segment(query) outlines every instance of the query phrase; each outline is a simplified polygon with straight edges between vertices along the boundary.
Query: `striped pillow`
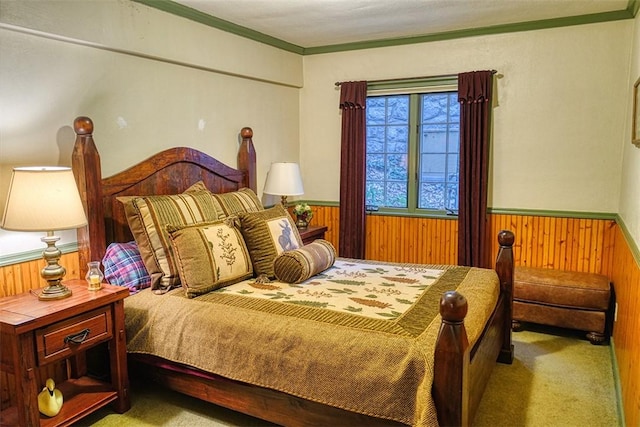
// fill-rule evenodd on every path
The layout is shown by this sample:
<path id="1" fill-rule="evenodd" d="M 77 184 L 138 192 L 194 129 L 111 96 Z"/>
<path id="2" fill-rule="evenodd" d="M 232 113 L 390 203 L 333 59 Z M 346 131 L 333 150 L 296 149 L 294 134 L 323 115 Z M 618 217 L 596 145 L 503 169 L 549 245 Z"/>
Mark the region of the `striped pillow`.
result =
<path id="1" fill-rule="evenodd" d="M 249 188 L 244 188 L 233 192 L 217 194 L 212 194 L 219 213 L 219 218 L 223 218 L 247 212 L 255 212 L 264 210 L 264 208 L 254 191 Z"/>
<path id="2" fill-rule="evenodd" d="M 194 297 L 254 276 L 249 254 L 240 230 L 236 227 L 232 218 L 226 220 L 185 227 L 167 227 L 170 237 L 182 285 L 185 289 L 187 297 Z"/>
<path id="3" fill-rule="evenodd" d="M 240 213 L 238 216 L 241 222 L 241 230 L 250 253 L 254 271 L 256 275 L 274 278 L 273 261 L 282 252 L 299 248 L 303 244 L 293 219 L 282 205 L 278 204 L 271 208 L 257 212 Z"/>
<path id="4" fill-rule="evenodd" d="M 284 252 L 275 259 L 273 265 L 275 276 L 278 280 L 288 283 L 300 283 L 321 272 L 327 269 L 333 265 L 335 261 L 335 249 L 331 243 L 322 239 L 318 239 L 311 243 L 295 250 Z"/>
<path id="5" fill-rule="evenodd" d="M 184 226 L 204 222 L 214 221 L 218 219 L 218 213 L 212 195 L 209 191 L 192 191 L 176 195 L 136 197 L 125 203 L 125 211 L 129 225 L 151 279 L 151 288 L 159 292 L 166 291 L 181 284 L 168 233 L 166 229 L 167 225 Z"/>

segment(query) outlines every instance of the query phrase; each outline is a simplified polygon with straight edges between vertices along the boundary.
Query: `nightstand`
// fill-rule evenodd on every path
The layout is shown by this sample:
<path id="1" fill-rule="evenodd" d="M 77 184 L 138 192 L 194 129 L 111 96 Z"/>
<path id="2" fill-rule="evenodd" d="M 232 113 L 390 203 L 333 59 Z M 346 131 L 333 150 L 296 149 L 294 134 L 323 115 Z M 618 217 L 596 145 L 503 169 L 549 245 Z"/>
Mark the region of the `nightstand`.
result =
<path id="1" fill-rule="evenodd" d="M 72 296 L 61 300 L 41 301 L 31 292 L 0 299 L 0 337 L 2 342 L 1 367 L 3 371 L 15 374 L 15 400 L 18 406 L 5 409 L 0 415 L 1 425 L 39 426 L 67 425 L 112 402 L 116 412 L 123 413 L 130 408 L 123 301 L 129 292 L 127 288 L 104 284 L 100 291 L 89 291 L 85 280 L 71 280 L 63 282 L 72 292 Z M 63 394 L 64 401 L 61 411 L 53 418 L 39 414 L 37 396 L 44 386 L 46 378 L 40 378 L 39 367 L 65 360 L 70 379 L 55 385 Z M 87 376 L 85 351 L 106 341 L 109 354 L 110 380 L 100 380 Z"/>
<path id="2" fill-rule="evenodd" d="M 317 239 L 324 239 L 325 233 L 329 227 L 326 226 L 309 226 L 301 230 L 299 227 L 298 231 L 300 235 L 304 245 L 308 244 L 312 242 Z"/>

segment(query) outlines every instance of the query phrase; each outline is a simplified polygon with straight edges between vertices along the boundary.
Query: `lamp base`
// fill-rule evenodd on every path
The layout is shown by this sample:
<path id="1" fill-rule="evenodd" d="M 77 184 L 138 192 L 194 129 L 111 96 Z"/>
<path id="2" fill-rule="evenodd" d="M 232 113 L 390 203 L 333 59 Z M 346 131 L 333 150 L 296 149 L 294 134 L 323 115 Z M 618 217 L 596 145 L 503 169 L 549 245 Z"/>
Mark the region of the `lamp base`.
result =
<path id="1" fill-rule="evenodd" d="M 48 286 L 42 289 L 42 290 L 38 295 L 38 299 L 46 301 L 53 300 L 63 299 L 72 296 L 72 291 L 65 286 L 61 284 L 58 285 Z"/>
<path id="2" fill-rule="evenodd" d="M 59 265 L 58 262 L 62 254 L 55 244 L 60 238 L 52 233 L 54 232 L 48 232 L 46 236 L 40 239 L 48 245 L 43 253 L 43 257 L 47 264 L 41 271 L 42 278 L 46 280 L 48 284 L 38 295 L 39 300 L 45 301 L 63 299 L 72 295 L 72 292 L 60 282 L 66 273 L 65 268 Z"/>

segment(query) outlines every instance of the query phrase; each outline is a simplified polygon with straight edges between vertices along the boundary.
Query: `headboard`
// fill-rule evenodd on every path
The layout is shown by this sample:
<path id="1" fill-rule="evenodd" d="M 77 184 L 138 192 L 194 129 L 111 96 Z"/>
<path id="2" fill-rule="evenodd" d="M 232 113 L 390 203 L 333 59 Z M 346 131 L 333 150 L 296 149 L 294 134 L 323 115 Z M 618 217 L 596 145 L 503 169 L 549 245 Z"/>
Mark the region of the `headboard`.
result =
<path id="1" fill-rule="evenodd" d="M 251 128 L 245 127 L 240 131 L 241 141 L 238 154 L 238 169 L 231 168 L 210 156 L 193 148 L 179 147 L 167 149 L 125 170 L 106 178 L 102 178 L 100 157 L 93 139 L 93 121 L 87 117 L 77 117 L 74 122 L 76 138 L 72 156 L 72 166 L 89 224 L 78 230 L 79 259 L 81 277 L 85 275 L 88 261 L 102 260 L 108 244 L 114 242 L 125 242 L 133 239 L 126 219 L 123 203 L 116 199 L 123 196 L 135 196 L 179 194 L 198 181 L 203 181 L 209 190 L 215 193 L 221 193 L 233 191 L 246 186 L 256 191 L 256 156 L 252 140 L 253 132 Z"/>

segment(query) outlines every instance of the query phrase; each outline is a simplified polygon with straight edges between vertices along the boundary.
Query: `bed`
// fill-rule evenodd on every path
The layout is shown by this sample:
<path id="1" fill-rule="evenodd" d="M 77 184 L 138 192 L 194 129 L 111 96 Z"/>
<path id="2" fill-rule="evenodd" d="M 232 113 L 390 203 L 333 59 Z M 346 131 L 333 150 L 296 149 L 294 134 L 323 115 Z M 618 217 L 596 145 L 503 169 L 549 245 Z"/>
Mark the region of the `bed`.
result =
<path id="1" fill-rule="evenodd" d="M 498 234 L 499 251 L 494 271 L 452 266 L 421 266 L 399 265 L 338 258 L 327 271 L 293 287 L 293 292 L 324 293 L 315 287 L 323 276 L 339 274 L 359 277 L 363 270 L 384 271 L 386 284 L 392 280 L 414 284 L 429 275 L 434 285 L 424 286 L 402 313 L 393 312 L 389 321 L 313 306 L 304 306 L 273 300 L 274 289 L 288 287 L 276 281 L 262 285 L 272 297 L 246 298 L 247 287 L 260 283 L 255 278 L 188 299 L 179 287 L 157 296 L 148 289 L 126 300 L 129 372 L 152 379 L 169 388 L 279 425 L 296 426 L 319 425 L 470 425 L 495 362 L 512 363 L 511 323 L 513 276 L 513 233 L 504 230 Z M 256 191 L 256 157 L 250 128 L 241 129 L 237 168 L 232 168 L 193 148 L 171 148 L 108 178 L 102 178 L 99 154 L 93 140 L 93 122 L 86 116 L 74 120 L 76 139 L 71 162 L 88 217 L 88 226 L 78 231 L 80 265 L 103 258 L 108 244 L 133 240 L 123 201 L 133 197 L 180 194 L 197 184 L 216 194 L 235 193 L 246 187 Z M 203 313 L 214 308 L 218 330 L 197 335 L 209 315 Z M 490 306 L 483 307 L 473 301 L 479 293 L 489 294 Z M 171 329 L 180 323 L 199 326 L 178 332 Z M 486 280 L 496 289 L 489 292 L 477 284 Z M 184 356 L 189 347 L 201 356 Z M 215 351 L 200 344 L 207 341 L 214 343 Z M 178 341 L 165 343 L 170 335 L 178 335 Z M 426 294 L 437 294 L 437 298 L 427 301 Z M 390 280 L 388 271 L 400 271 Z M 169 318 L 162 327 L 161 317 Z M 166 304 L 171 310 L 158 308 Z"/>

